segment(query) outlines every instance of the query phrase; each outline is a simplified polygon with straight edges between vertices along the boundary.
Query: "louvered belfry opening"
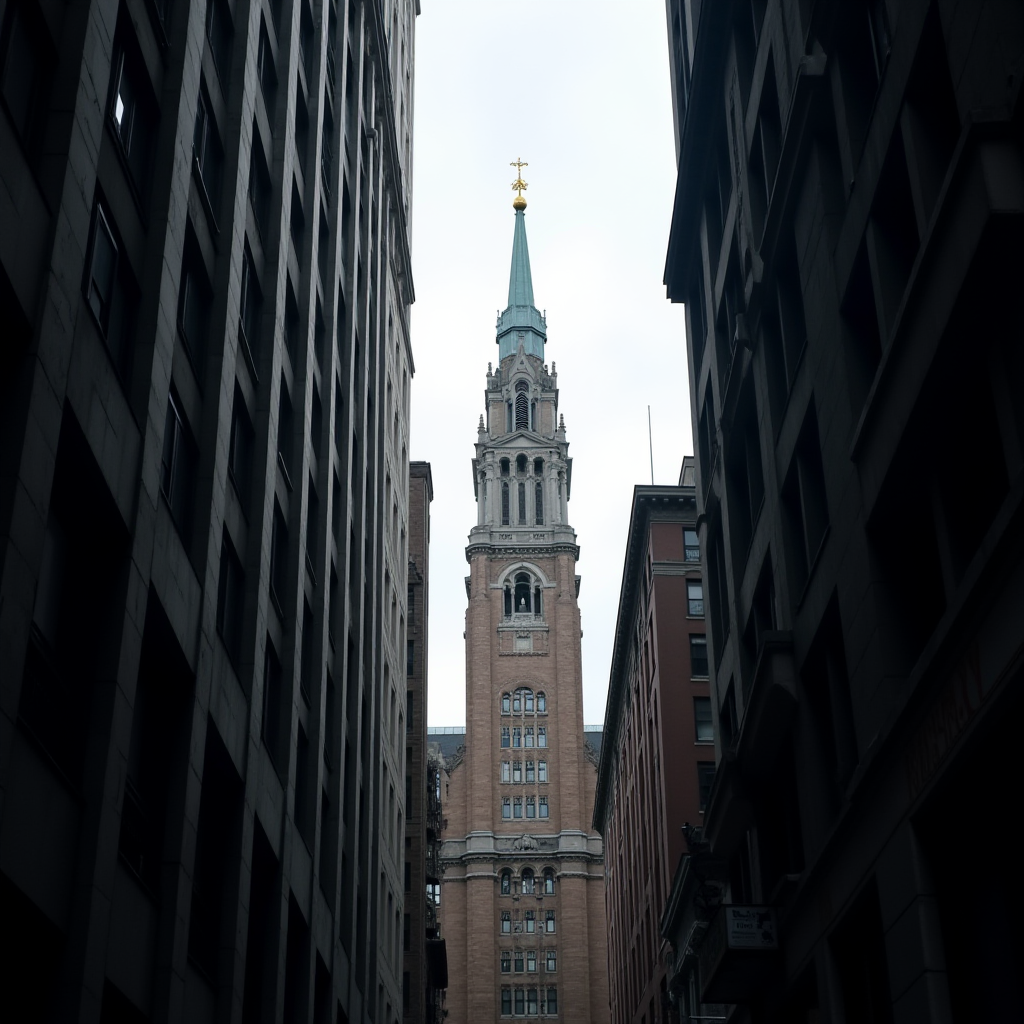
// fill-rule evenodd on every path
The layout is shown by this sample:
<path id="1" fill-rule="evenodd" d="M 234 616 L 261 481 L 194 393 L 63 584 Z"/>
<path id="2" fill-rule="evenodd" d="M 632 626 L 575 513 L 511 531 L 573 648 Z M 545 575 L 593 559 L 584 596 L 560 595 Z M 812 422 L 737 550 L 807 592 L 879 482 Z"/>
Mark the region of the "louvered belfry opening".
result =
<path id="1" fill-rule="evenodd" d="M 520 380 L 516 385 L 515 412 L 515 429 L 529 429 L 529 410 L 528 385 L 525 380 Z"/>

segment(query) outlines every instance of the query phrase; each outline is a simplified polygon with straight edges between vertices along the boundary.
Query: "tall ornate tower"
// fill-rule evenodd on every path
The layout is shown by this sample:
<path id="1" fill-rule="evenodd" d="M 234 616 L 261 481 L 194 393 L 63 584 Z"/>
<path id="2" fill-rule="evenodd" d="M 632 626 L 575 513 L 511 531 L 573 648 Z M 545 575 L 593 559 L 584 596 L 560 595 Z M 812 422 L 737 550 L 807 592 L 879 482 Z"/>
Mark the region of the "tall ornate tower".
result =
<path id="1" fill-rule="evenodd" d="M 469 536 L 466 619 L 467 729 L 463 758 L 452 771 L 446 809 L 442 914 L 450 967 L 449 1024 L 498 1020 L 508 1016 L 548 1017 L 581 1024 L 609 1020 L 602 839 L 590 830 L 596 779 L 595 759 L 584 746 L 576 536 L 566 517 L 572 476 L 564 423 L 558 416 L 557 375 L 545 365 L 546 319 L 534 306 L 521 179 L 516 181 L 515 222 L 508 305 L 497 321 L 498 369 L 487 373 L 486 420 L 481 415 L 473 469 L 479 517 Z"/>

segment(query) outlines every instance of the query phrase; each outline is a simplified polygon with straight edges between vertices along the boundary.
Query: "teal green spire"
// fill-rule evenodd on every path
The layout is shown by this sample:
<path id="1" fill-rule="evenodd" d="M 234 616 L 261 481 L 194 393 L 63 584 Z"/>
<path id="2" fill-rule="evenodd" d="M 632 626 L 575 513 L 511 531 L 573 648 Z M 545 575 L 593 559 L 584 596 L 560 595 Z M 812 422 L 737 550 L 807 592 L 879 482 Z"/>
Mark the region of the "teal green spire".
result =
<path id="1" fill-rule="evenodd" d="M 543 360 L 546 337 L 546 319 L 535 307 L 525 221 L 525 201 L 521 195 L 514 201 L 515 219 L 508 299 L 508 306 L 499 316 L 497 324 L 497 342 L 499 346 L 499 360 L 516 353 L 521 343 L 526 353 Z"/>
<path id="2" fill-rule="evenodd" d="M 515 222 L 508 299 L 508 306 L 534 306 L 534 299 L 528 247 L 525 225 L 525 213 L 523 209 L 517 209 L 515 213 Z"/>

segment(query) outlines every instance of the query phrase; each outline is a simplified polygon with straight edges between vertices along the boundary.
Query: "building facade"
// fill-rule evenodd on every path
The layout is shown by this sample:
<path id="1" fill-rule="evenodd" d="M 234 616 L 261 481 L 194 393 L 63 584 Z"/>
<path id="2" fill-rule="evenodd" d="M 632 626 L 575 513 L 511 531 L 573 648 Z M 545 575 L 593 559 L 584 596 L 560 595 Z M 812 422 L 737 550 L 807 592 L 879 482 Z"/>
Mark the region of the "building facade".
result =
<path id="1" fill-rule="evenodd" d="M 700 827 L 715 766 L 714 743 L 695 494 L 693 457 L 684 459 L 678 486 L 636 486 L 634 492 L 613 650 L 593 823 L 604 839 L 609 989 L 612 1024 L 663 1024 L 667 1021 L 668 995 L 666 943 L 659 928 L 674 873 L 685 851 L 684 826 Z"/>
<path id="2" fill-rule="evenodd" d="M 439 881 L 438 859 L 441 825 L 441 790 L 436 760 L 430 757 L 427 738 L 430 504 L 433 498 L 432 480 L 429 462 L 410 463 L 409 502 L 409 552 L 406 622 L 405 803 L 406 812 L 403 941 L 403 1021 L 409 1024 L 438 1021 L 436 987 L 430 966 L 438 956 L 436 942 L 440 937 L 432 889 Z"/>
<path id="3" fill-rule="evenodd" d="M 0 8 L 0 348 L 0 919 L 4 921 L 3 1002 L 44 1021 L 400 1021 L 403 887 L 408 403 L 413 363 L 409 336 L 413 1 L 303 0 L 87 0 L 69 5 L 10 0 Z"/>
<path id="4" fill-rule="evenodd" d="M 567 518 L 572 469 L 564 423 L 558 416 L 557 375 L 545 365 L 546 320 L 534 305 L 522 194 L 517 199 L 508 305 L 497 322 L 498 368 L 487 372 L 486 415 L 480 418 L 473 472 L 479 516 L 467 546 L 467 723 L 463 750 L 451 762 L 444 837 L 441 912 L 451 974 L 446 1003 L 451 1024 L 500 1020 L 509 1017 L 545 1017 L 574 1022 L 604 1022 L 608 1015 L 602 840 L 591 828 L 597 759 L 584 743 L 576 536 Z"/>
<path id="5" fill-rule="evenodd" d="M 1024 213 L 1021 82 L 1024 63 L 1024 17 L 1019 6 L 954 0 L 767 1 L 726 3 L 669 0 L 668 9 L 679 173 L 665 275 L 669 298 L 687 303 L 687 340 L 718 767 L 702 829 L 678 878 L 665 928 L 673 940 L 680 1016 L 708 1016 L 707 1002 L 735 1004 L 730 1020 L 934 1021 L 1019 1018 L 1021 941 L 1014 926 L 1024 891 L 1010 860 L 1014 837 L 997 780 L 1018 776 L 1011 754 L 1021 713 L 1024 603 L 1024 362 L 1014 298 L 1021 275 Z M 950 826 L 967 814 L 979 825 L 985 874 L 1001 880 L 997 897 L 971 886 Z"/>

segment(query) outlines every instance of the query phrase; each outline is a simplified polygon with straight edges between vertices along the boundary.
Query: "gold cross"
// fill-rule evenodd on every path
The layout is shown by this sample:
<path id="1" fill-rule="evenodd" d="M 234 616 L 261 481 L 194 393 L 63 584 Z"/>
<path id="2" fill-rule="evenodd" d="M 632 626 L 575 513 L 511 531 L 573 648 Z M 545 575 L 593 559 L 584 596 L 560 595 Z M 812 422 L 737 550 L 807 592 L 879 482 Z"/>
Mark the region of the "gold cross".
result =
<path id="1" fill-rule="evenodd" d="M 527 184 L 522 178 L 521 174 L 522 168 L 528 166 L 528 162 L 524 162 L 519 157 L 515 162 L 510 162 L 510 166 L 517 167 L 517 179 L 513 182 L 511 187 L 518 192 L 520 199 L 523 191 L 528 188 Z"/>

